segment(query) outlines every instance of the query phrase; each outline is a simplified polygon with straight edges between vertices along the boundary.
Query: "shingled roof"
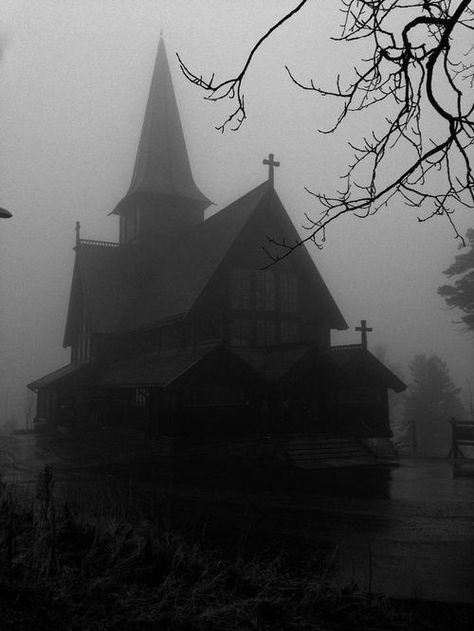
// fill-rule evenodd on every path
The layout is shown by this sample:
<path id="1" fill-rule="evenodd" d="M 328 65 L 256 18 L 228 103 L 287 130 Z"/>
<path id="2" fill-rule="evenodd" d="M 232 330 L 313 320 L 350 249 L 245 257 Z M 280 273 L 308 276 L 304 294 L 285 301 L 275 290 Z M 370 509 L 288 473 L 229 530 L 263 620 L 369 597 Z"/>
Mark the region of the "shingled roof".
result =
<path id="1" fill-rule="evenodd" d="M 318 383 L 325 385 L 335 383 L 341 386 L 351 387 L 377 384 L 381 386 L 390 388 L 397 392 L 402 391 L 407 387 L 400 379 L 367 350 L 363 350 L 359 345 L 340 347 L 334 347 L 329 351 L 322 349 L 316 345 L 295 345 L 291 346 L 277 346 L 269 348 L 235 348 L 231 350 L 240 357 L 269 383 L 280 383 L 283 388 L 291 387 L 303 381 L 308 374 L 313 378 L 317 375 Z"/>
<path id="2" fill-rule="evenodd" d="M 252 215 L 261 205 L 270 199 L 273 191 L 268 182 L 264 182 L 181 237 L 165 255 L 156 259 L 153 270 L 148 279 L 134 311 L 133 320 L 128 324 L 137 326 L 155 323 L 174 316 L 185 315 L 196 301 Z"/>
<path id="3" fill-rule="evenodd" d="M 33 391 L 36 391 L 43 388 L 62 386 L 66 384 L 77 384 L 86 380 L 96 367 L 89 362 L 83 362 L 78 364 L 69 364 L 57 369 L 38 379 L 28 384 L 27 383 L 27 388 Z"/>
<path id="4" fill-rule="evenodd" d="M 318 375 L 318 381 L 324 384 L 332 383 L 348 387 L 370 385 L 391 388 L 397 392 L 403 391 L 406 387 L 404 383 L 369 352 L 358 347 L 333 348 L 328 352 L 316 346 L 297 345 L 266 348 L 226 348 L 219 345 L 194 347 L 177 352 L 154 352 L 114 362 L 104 366 L 87 363 L 65 366 L 27 385 L 33 390 L 55 386 L 76 383 L 95 373 L 94 387 L 127 387 L 150 386 L 167 388 L 185 379 L 189 384 L 204 375 L 207 380 L 211 372 L 215 379 L 226 379 L 229 374 L 238 372 L 240 384 L 246 381 L 253 387 L 257 384 L 280 384 L 284 388 L 293 386 L 304 381 L 307 375 Z"/>
<path id="5" fill-rule="evenodd" d="M 259 375 L 239 357 L 230 350 L 219 345 L 197 347 L 175 352 L 156 352 L 145 354 L 141 356 L 115 362 L 104 368 L 98 380 L 96 385 L 108 387 L 125 386 L 131 387 L 144 386 L 150 386 L 166 388 L 185 381 L 188 386 L 199 381 L 203 376 L 207 380 L 211 379 L 215 386 L 217 382 L 234 382 L 237 373 L 241 386 L 246 382 L 254 387 L 260 379 Z"/>
<path id="6" fill-rule="evenodd" d="M 239 356 L 247 363 L 268 383 L 279 383 L 284 388 L 291 387 L 305 380 L 308 375 L 313 379 L 317 376 L 318 383 L 324 386 L 332 383 L 344 387 L 349 387 L 370 385 L 391 388 L 396 392 L 400 392 L 406 389 L 406 385 L 391 371 L 367 350 L 363 350 L 359 345 L 340 347 L 334 347 L 328 351 L 321 348 L 317 345 L 294 345 L 292 346 L 277 346 L 269 348 L 233 348 L 232 352 Z"/>
<path id="7" fill-rule="evenodd" d="M 342 369 L 352 385 L 370 385 L 379 384 L 390 388 L 397 392 L 402 392 L 407 386 L 390 370 L 371 353 L 360 345 L 349 345 L 340 347 L 336 346 L 331 348 L 331 356 L 334 362 Z"/>
<path id="8" fill-rule="evenodd" d="M 254 214 L 271 206 L 283 221 L 285 232 L 290 240 L 297 237 L 297 233 L 272 185 L 265 181 L 219 212 L 189 231 L 184 233 L 164 251 L 158 251 L 148 268 L 146 277 L 138 279 L 135 272 L 136 265 L 134 249 L 129 246 L 111 247 L 93 242 L 82 242 L 78 248 L 64 345 L 70 344 L 75 307 L 82 289 L 92 332 L 111 333 L 156 325 L 172 318 L 184 317 L 191 309 Z M 308 253 L 304 251 L 303 260 L 327 312 L 332 328 L 347 328 L 344 319 Z"/>
<path id="9" fill-rule="evenodd" d="M 290 243 L 299 237 L 282 203 L 270 182 L 265 181 L 222 210 L 180 237 L 166 253 L 157 258 L 134 310 L 134 316 L 126 325 L 133 326 L 149 325 L 174 317 L 188 313 L 252 217 L 259 211 L 271 208 L 282 223 L 285 236 Z M 311 276 L 311 282 L 320 296 L 332 328 L 345 329 L 347 325 L 328 289 L 307 251 L 303 247 L 300 253 L 305 269 Z"/>
<path id="10" fill-rule="evenodd" d="M 191 169 L 182 126 L 163 39 L 161 38 L 159 44 L 148 97 L 131 183 L 127 194 L 112 213 L 119 213 L 122 206 L 132 196 L 137 193 L 149 193 L 159 196 L 170 196 L 174 198 L 183 198 L 201 202 L 205 207 L 211 203 L 195 184 Z"/>

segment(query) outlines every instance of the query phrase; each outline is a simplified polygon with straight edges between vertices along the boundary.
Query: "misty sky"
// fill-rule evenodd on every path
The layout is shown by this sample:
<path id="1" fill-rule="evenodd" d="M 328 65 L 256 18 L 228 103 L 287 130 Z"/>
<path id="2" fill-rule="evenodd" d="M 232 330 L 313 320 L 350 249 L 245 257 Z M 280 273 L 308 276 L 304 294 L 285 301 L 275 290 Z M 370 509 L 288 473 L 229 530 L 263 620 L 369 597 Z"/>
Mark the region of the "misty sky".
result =
<path id="1" fill-rule="evenodd" d="M 7 389 L 11 403 L 20 400 L 26 383 L 68 362 L 70 356 L 61 348 L 72 270 L 75 220 L 81 221 L 83 238 L 118 239 L 118 218 L 106 216 L 128 189 L 161 27 L 164 35 L 195 179 L 205 195 L 221 207 L 260 183 L 268 175 L 261 161 L 271 151 L 282 164 L 275 174 L 275 186 L 297 228 L 303 224 L 305 211 L 317 215 L 317 206 L 304 190 L 304 185 L 317 190 L 334 188 L 349 156 L 344 139 L 363 134 L 370 120 L 362 116 L 351 118 L 337 136 L 322 136 L 315 130 L 334 120 L 334 105 L 323 99 L 294 87 L 283 66 L 289 65 L 301 79 L 314 78 L 327 83 L 356 60 L 327 39 L 339 23 L 334 0 L 317 0 L 268 42 L 256 59 L 245 86 L 248 119 L 239 132 L 221 134 L 214 129 L 230 112 L 231 105 L 209 103 L 180 73 L 173 53 L 177 52 L 196 73 L 226 77 L 238 71 L 253 40 L 296 2 L 268 0 L 177 0 L 159 3 L 155 0 L 2 0 L 0 11 L 0 205 L 11 210 L 15 218 L 0 222 L 0 307 L 1 311 L 0 418 Z M 325 250 L 311 252 L 351 329 L 364 317 L 374 329 L 368 345 L 386 344 L 391 361 L 405 366 L 416 353 L 436 353 L 446 360 L 458 386 L 474 383 L 472 349 L 474 340 L 453 323 L 457 314 L 447 309 L 435 289 L 446 281 L 442 274 L 458 250 L 445 218 L 419 225 L 415 211 L 398 204 L 367 220 L 346 217 L 328 231 Z M 459 211 L 457 221 L 461 233 L 473 224 L 468 211 Z M 352 331 L 333 338 L 337 342 L 359 342 L 358 334 Z"/>

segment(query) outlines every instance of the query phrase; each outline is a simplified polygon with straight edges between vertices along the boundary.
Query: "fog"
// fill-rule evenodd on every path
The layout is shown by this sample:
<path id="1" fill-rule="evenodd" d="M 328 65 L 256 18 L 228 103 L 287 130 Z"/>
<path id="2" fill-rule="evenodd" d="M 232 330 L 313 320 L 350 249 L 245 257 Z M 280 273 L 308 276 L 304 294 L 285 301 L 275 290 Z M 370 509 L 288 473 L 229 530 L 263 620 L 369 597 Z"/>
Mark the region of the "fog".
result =
<path id="1" fill-rule="evenodd" d="M 68 362 L 62 342 L 73 262 L 74 224 L 81 221 L 83 238 L 117 239 L 118 218 L 107 216 L 129 186 L 159 35 L 163 30 L 195 180 L 205 195 L 216 203 L 213 212 L 258 184 L 268 176 L 261 160 L 272 151 L 281 164 L 275 175 L 275 187 L 298 229 L 303 224 L 305 211 L 317 216 L 318 207 L 303 187 L 320 190 L 335 187 L 349 155 L 345 141 L 350 133 L 362 133 L 369 121 L 356 115 L 336 136 L 323 136 L 316 131 L 335 116 L 330 104 L 292 85 L 284 68 L 288 65 L 303 77 L 328 81 L 347 67 L 348 55 L 327 41 L 327 33 L 338 23 L 329 2 L 314 3 L 272 38 L 257 57 L 245 85 L 247 119 L 239 131 L 221 134 L 214 128 L 227 117 L 233 105 L 204 101 L 202 92 L 185 80 L 176 63 L 175 51 L 199 74 L 227 77 L 238 71 L 252 43 L 293 2 L 200 0 L 148 1 L 44 0 L 37 2 L 3 0 L 0 12 L 0 89 L 0 205 L 13 213 L 13 218 L 0 223 L 0 303 L 1 315 L 0 410 L 3 417 L 14 413 L 21 425 L 26 383 Z M 336 342 L 358 342 L 354 327 L 364 318 L 373 328 L 368 347 L 385 344 L 390 361 L 406 367 L 415 353 L 437 354 L 448 363 L 453 381 L 462 388 L 473 382 L 472 335 L 464 333 L 436 291 L 446 280 L 443 273 L 457 253 L 457 244 L 445 218 L 419 224 L 415 210 L 396 204 L 366 220 L 346 216 L 329 229 L 324 250 L 310 250 L 351 330 L 333 337 Z M 458 230 L 463 234 L 473 223 L 467 210 L 457 212 Z"/>

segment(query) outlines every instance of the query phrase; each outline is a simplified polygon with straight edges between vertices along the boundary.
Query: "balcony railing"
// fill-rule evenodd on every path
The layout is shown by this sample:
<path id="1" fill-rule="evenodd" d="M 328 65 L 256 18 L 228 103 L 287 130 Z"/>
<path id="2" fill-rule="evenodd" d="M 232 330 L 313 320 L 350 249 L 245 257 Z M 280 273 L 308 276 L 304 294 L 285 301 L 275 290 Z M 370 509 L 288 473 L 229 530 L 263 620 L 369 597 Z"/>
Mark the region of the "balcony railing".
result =
<path id="1" fill-rule="evenodd" d="M 80 239 L 79 241 L 79 245 L 89 245 L 105 247 L 119 247 L 120 244 L 118 242 L 114 242 L 99 240 L 84 239 Z"/>
<path id="2" fill-rule="evenodd" d="M 330 349 L 332 351 L 336 351 L 353 350 L 362 349 L 362 344 L 348 344 L 346 345 L 341 345 L 331 346 Z"/>

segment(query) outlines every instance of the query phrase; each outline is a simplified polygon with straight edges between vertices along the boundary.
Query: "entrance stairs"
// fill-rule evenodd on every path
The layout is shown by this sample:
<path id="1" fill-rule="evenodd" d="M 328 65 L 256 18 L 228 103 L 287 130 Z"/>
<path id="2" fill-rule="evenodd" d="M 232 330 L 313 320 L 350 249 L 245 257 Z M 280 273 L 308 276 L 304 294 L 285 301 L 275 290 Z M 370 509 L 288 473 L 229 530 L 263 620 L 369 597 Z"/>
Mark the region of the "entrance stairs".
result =
<path id="1" fill-rule="evenodd" d="M 373 465 L 379 463 L 384 463 L 384 459 L 379 458 L 367 447 L 355 439 L 346 437 L 342 438 L 332 437 L 296 437 L 289 440 L 285 446 L 286 455 L 289 462 L 295 467 L 308 470 L 333 467 Z"/>
<path id="2" fill-rule="evenodd" d="M 331 468 L 370 466 L 384 464 L 397 464 L 397 458 L 389 439 L 375 439 L 368 445 L 364 442 L 355 438 L 323 435 L 303 436 L 294 436 L 283 438 L 262 437 L 253 439 L 245 438 L 231 438 L 216 440 L 181 441 L 177 443 L 167 443 L 163 451 L 163 457 L 170 457 L 176 462 L 201 462 L 209 459 L 237 458 L 243 460 L 260 461 L 269 459 L 282 461 L 293 467 L 309 470 Z"/>

